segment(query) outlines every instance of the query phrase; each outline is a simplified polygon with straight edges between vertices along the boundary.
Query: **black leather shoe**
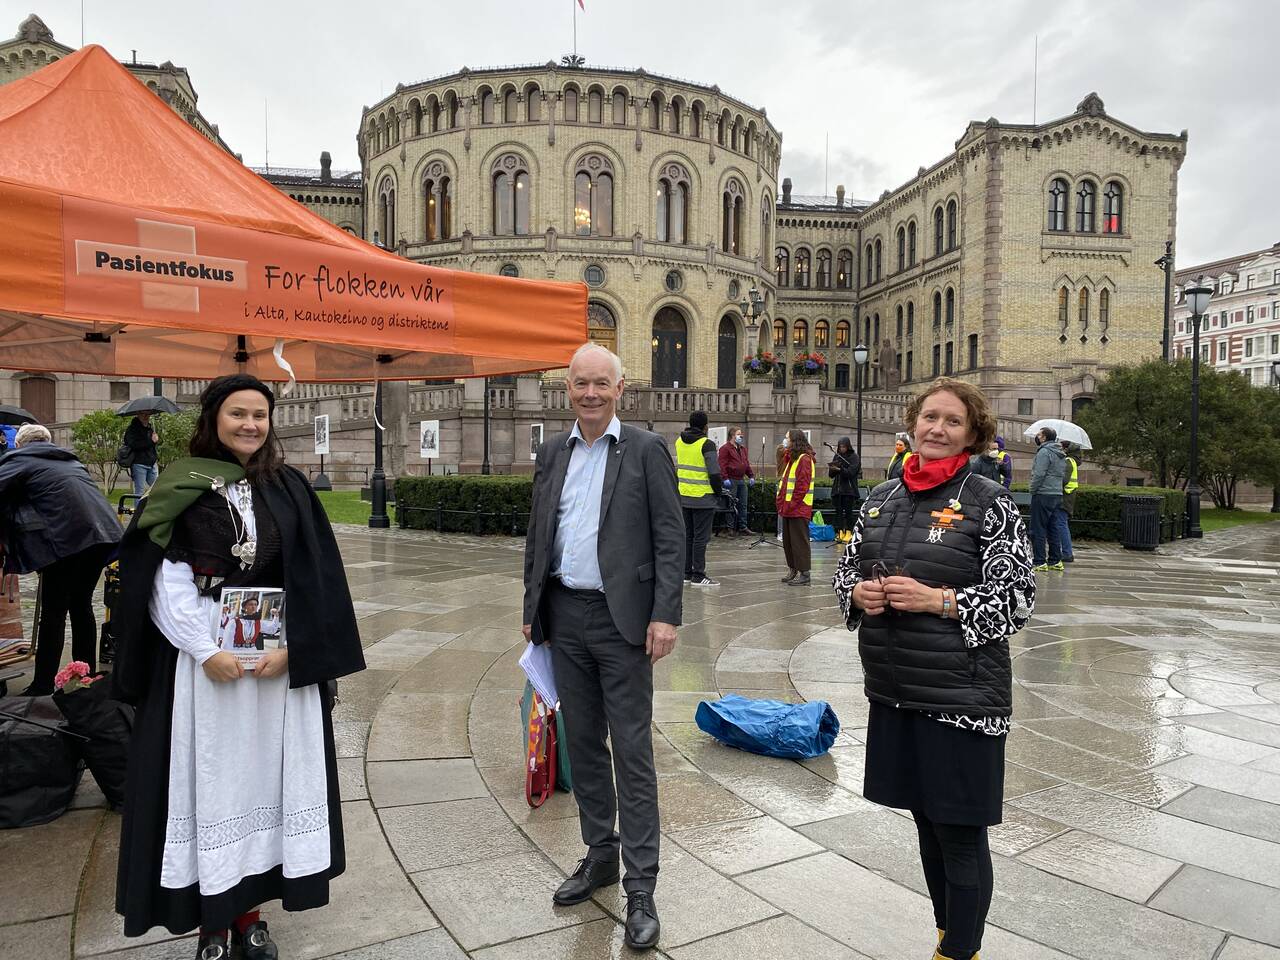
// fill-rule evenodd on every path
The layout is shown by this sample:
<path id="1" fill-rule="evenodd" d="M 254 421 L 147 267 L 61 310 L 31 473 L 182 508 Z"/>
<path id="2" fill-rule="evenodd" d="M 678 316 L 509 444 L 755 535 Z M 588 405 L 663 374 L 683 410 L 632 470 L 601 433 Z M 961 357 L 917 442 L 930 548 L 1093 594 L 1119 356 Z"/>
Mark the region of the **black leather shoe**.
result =
<path id="1" fill-rule="evenodd" d="M 198 939 L 196 960 L 229 960 L 231 955 L 226 931 L 213 934 L 201 934 Z"/>
<path id="2" fill-rule="evenodd" d="M 607 861 L 588 857 L 580 861 L 573 874 L 562 883 L 553 895 L 553 902 L 562 905 L 571 905 L 583 902 L 589 899 L 595 890 L 619 882 L 619 865 L 617 861 Z"/>
<path id="3" fill-rule="evenodd" d="M 641 950 L 650 949 L 656 946 L 660 933 L 660 924 L 652 894 L 645 892 L 628 893 L 627 912 L 624 939 L 625 945 L 633 949 Z"/>
<path id="4" fill-rule="evenodd" d="M 238 936 L 241 960 L 278 960 L 278 948 L 270 936 L 266 922 L 260 920 L 247 927 L 243 933 Z"/>

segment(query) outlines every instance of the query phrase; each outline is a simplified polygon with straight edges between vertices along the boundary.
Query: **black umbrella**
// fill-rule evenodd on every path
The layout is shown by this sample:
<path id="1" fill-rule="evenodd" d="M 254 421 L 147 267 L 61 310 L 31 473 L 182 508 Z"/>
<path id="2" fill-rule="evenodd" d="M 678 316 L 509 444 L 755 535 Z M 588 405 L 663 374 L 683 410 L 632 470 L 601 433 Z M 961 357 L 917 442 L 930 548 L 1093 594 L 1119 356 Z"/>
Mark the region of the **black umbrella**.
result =
<path id="1" fill-rule="evenodd" d="M 15 426 L 30 423 L 38 423 L 37 419 L 25 409 L 13 405 L 0 404 L 0 425 L 8 425 Z"/>
<path id="2" fill-rule="evenodd" d="M 117 410 L 118 416 L 130 416 L 144 412 L 173 414 L 178 413 L 180 408 L 172 401 L 162 396 L 144 396 L 128 401 Z"/>

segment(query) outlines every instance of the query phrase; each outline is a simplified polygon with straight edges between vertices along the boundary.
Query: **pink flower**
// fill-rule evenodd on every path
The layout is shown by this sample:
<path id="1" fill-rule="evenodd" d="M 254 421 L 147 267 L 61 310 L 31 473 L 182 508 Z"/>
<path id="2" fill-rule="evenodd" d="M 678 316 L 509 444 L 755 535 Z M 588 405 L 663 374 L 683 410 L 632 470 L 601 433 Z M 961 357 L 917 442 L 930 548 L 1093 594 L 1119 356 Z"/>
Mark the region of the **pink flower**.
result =
<path id="1" fill-rule="evenodd" d="M 54 682 L 55 689 L 70 692 L 81 686 L 89 686 L 99 678 L 90 676 L 89 666 L 83 661 L 72 661 L 56 674 Z"/>

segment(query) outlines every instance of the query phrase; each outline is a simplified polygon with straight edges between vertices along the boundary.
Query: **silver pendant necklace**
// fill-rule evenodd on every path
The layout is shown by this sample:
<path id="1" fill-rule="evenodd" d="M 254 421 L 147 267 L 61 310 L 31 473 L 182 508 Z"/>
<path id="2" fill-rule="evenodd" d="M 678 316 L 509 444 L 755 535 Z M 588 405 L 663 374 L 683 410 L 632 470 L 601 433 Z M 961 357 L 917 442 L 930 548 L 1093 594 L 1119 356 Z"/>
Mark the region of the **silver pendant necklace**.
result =
<path id="1" fill-rule="evenodd" d="M 209 481 L 211 490 L 223 496 L 226 501 L 232 525 L 234 542 L 231 548 L 232 555 L 238 559 L 242 570 L 247 570 L 252 566 L 256 557 L 256 537 L 249 536 L 247 525 L 243 519 L 243 512 L 252 508 L 252 489 L 248 480 L 241 480 L 228 488 L 224 478 L 220 476 L 209 477 L 207 475 L 191 472 L 190 477 Z M 231 502 L 234 495 L 235 503 Z"/>

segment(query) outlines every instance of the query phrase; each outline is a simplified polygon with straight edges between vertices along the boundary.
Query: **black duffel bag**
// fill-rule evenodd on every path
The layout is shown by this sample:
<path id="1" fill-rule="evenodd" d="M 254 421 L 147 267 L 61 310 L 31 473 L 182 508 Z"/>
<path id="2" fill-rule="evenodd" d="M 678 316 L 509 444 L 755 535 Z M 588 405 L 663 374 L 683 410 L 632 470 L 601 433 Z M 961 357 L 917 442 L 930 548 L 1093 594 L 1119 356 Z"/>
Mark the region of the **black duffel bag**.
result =
<path id="1" fill-rule="evenodd" d="M 81 687 L 69 693 L 58 691 L 53 696 L 53 701 L 65 717 L 71 731 L 88 739 L 73 741 L 72 746 L 84 760 L 106 799 L 113 808 L 121 807 L 124 797 L 128 751 L 134 717 L 134 707 L 110 698 L 110 678 L 103 677 L 88 687 Z"/>
<path id="2" fill-rule="evenodd" d="M 80 759 L 71 736 L 47 727 L 66 728 L 65 721 L 49 697 L 7 697 L 0 699 L 0 711 L 38 722 L 41 726 L 0 715 L 0 828 L 9 829 L 43 824 L 59 817 L 71 803 L 81 775 Z"/>

